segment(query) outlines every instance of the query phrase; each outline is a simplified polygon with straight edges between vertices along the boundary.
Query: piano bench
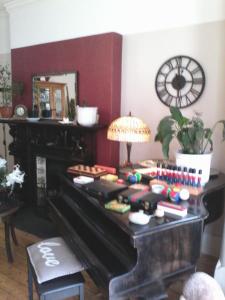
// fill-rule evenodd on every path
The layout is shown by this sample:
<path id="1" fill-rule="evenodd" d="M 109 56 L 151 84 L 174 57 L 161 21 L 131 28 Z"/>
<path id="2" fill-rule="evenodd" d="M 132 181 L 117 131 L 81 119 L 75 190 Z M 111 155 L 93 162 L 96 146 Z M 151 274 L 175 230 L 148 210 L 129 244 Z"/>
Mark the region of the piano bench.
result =
<path id="1" fill-rule="evenodd" d="M 45 240 L 27 247 L 28 286 L 28 299 L 33 300 L 33 282 L 40 300 L 61 300 L 70 297 L 79 295 L 79 300 L 84 300 L 84 279 L 80 271 L 83 269 L 80 263 L 76 257 L 65 244 L 65 242 L 60 238 L 53 239 Z M 57 239 L 60 243 L 59 245 L 54 241 Z M 59 254 L 62 254 L 62 258 L 59 258 Z M 63 243 L 62 247 L 57 247 L 62 245 L 61 242 Z M 58 251 L 59 248 L 63 249 Z M 72 255 L 74 255 L 74 261 Z"/>

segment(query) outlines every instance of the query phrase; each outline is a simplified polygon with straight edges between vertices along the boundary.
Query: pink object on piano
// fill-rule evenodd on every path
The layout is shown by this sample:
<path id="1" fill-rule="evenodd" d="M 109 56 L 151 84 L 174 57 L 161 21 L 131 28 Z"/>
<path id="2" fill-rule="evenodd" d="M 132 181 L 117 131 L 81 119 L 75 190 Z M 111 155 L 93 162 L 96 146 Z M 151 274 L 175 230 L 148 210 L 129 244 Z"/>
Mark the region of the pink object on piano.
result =
<path id="1" fill-rule="evenodd" d="M 183 217 L 187 215 L 187 208 L 186 208 L 181 205 L 173 204 L 165 201 L 161 201 L 157 204 L 157 208 L 165 210 L 163 211 L 169 213 L 176 215 L 181 216 Z"/>
<path id="2" fill-rule="evenodd" d="M 94 165 L 94 167 L 102 169 L 106 171 L 111 174 L 116 174 L 116 168 L 106 166 L 102 165 Z"/>

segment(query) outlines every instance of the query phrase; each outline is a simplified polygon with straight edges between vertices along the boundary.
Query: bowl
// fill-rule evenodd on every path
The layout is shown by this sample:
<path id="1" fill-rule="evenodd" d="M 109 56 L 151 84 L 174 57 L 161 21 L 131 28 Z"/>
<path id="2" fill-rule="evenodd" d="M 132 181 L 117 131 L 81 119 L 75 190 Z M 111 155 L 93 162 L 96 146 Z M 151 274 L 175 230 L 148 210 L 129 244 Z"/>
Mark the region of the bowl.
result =
<path id="1" fill-rule="evenodd" d="M 77 106 L 77 121 L 80 125 L 85 126 L 92 126 L 96 124 L 97 122 L 97 112 L 98 108 L 96 107 L 81 107 Z"/>
<path id="2" fill-rule="evenodd" d="M 40 120 L 40 118 L 38 117 L 27 117 L 27 119 L 26 117 L 27 121 L 32 122 L 36 122 Z"/>
<path id="3" fill-rule="evenodd" d="M 151 187 L 153 193 L 160 194 L 161 194 L 162 190 L 163 192 L 164 186 L 163 185 L 157 184 L 153 184 Z"/>

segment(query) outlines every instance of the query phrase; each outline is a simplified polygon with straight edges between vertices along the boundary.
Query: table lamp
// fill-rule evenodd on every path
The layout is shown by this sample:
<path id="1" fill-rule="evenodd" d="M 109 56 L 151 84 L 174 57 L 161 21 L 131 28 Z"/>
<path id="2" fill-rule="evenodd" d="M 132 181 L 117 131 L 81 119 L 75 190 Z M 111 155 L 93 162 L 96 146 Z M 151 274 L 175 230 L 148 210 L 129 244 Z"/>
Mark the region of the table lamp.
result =
<path id="1" fill-rule="evenodd" d="M 150 132 L 151 134 L 149 127 L 140 119 L 131 115 L 131 113 L 130 112 L 129 116 L 126 116 L 115 119 L 110 125 L 107 132 L 107 138 L 110 140 L 122 142 L 126 142 L 127 150 L 127 161 L 124 166 L 132 166 L 132 164 L 130 160 L 130 156 L 132 143 L 141 142 L 148 142 L 150 139 Z"/>

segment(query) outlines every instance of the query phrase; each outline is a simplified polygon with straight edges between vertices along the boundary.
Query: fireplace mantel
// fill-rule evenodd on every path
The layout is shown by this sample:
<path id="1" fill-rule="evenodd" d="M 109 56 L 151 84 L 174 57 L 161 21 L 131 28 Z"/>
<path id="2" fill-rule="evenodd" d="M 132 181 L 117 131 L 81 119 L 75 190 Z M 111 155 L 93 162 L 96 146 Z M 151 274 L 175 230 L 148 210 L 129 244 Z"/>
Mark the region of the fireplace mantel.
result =
<path id="1" fill-rule="evenodd" d="M 20 164 L 21 168 L 26 174 L 22 197 L 25 204 L 36 206 L 40 205 L 37 195 L 37 157 L 45 158 L 46 164 L 47 192 L 51 192 L 57 187 L 56 176 L 57 172 L 65 172 L 68 166 L 76 164 L 81 164 L 92 165 L 99 162 L 96 157 L 97 141 L 98 135 L 106 137 L 106 125 L 96 125 L 91 127 L 87 127 L 71 124 L 62 124 L 55 120 L 42 120 L 34 122 L 18 119 L 8 118 L 10 119 L 0 119 L 0 123 L 8 124 L 10 129 L 9 132 L 13 139 L 12 143 L 9 146 L 9 154 L 14 156 L 15 162 Z M 41 200 L 41 205 L 44 206 L 44 202 Z"/>

